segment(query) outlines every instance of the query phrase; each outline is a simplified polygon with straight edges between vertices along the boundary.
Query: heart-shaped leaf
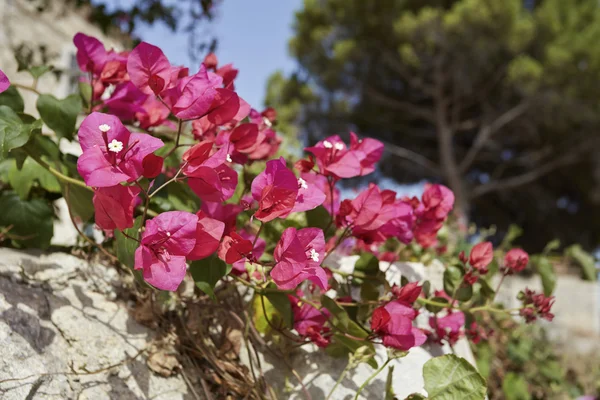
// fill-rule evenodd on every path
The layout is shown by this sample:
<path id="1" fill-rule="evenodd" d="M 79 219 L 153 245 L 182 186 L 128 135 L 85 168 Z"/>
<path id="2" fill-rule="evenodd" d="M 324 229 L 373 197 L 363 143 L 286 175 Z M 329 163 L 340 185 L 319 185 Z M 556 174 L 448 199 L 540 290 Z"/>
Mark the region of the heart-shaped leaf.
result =
<path id="1" fill-rule="evenodd" d="M 7 157 L 10 150 L 24 146 L 28 141 L 33 130 L 41 128 L 40 127 L 41 122 L 33 120 L 33 123 L 24 123 L 20 117 L 12 109 L 7 106 L 2 105 L 0 108 L 0 160 L 1 160 Z"/>
<path id="2" fill-rule="evenodd" d="M 72 140 L 76 125 L 77 117 L 82 108 L 82 102 L 80 96 L 75 94 L 69 96 L 62 100 L 58 99 L 51 95 L 43 94 L 38 97 L 36 106 L 44 123 L 60 137 Z"/>

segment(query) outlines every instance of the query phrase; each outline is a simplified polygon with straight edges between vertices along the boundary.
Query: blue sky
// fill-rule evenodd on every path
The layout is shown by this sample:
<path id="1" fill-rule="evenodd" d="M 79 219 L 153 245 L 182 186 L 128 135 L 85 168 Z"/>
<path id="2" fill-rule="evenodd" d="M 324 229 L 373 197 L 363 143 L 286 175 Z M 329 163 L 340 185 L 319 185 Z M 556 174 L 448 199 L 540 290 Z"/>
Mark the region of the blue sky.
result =
<path id="1" fill-rule="evenodd" d="M 207 35 L 215 34 L 219 42 L 216 54 L 221 64 L 233 63 L 240 71 L 235 83 L 238 94 L 256 108 L 261 109 L 268 75 L 278 69 L 288 72 L 294 69 L 294 61 L 288 55 L 287 44 L 292 35 L 292 24 L 295 10 L 300 9 L 302 0 L 223 0 L 219 6 L 215 22 L 207 27 Z M 183 64 L 189 66 L 192 73 L 200 66 L 193 65 L 188 56 L 187 47 L 188 43 L 185 34 L 174 34 L 161 23 L 150 27 L 143 27 L 136 32 L 143 40 L 161 47 L 173 64 Z M 130 0 L 109 0 L 101 2 L 111 4 L 127 4 Z"/>

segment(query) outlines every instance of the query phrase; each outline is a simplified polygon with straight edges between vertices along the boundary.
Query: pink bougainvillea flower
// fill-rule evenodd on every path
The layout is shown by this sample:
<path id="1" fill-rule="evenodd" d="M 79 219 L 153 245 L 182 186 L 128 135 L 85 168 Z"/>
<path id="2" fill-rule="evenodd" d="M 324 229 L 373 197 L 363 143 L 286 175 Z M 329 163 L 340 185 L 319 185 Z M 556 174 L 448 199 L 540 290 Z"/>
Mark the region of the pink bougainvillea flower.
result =
<path id="1" fill-rule="evenodd" d="M 311 210 L 324 203 L 327 198 L 326 194 L 322 191 L 320 187 L 309 182 L 302 177 L 297 179 L 298 183 L 298 192 L 293 210 L 293 212 L 299 212 Z M 307 173 L 302 175 L 308 175 Z"/>
<path id="2" fill-rule="evenodd" d="M 251 234 L 244 230 L 240 231 L 240 236 L 245 239 L 251 241 L 249 242 L 254 243 L 254 247 L 251 252 L 252 256 L 251 255 L 252 260 L 258 260 L 263 255 L 266 248 L 266 242 L 260 238 L 256 239 L 256 236 Z M 242 274 L 246 272 L 246 260 L 242 259 L 237 261 L 232 264 L 232 271 L 238 274 Z"/>
<path id="3" fill-rule="evenodd" d="M 326 176 L 333 176 L 337 178 L 349 178 L 359 176 L 362 169 L 358 155 L 356 151 L 349 151 L 346 145 L 337 134 L 327 138 L 319 142 L 314 146 L 305 148 L 305 151 L 312 153 L 315 157 L 321 173 Z"/>
<path id="4" fill-rule="evenodd" d="M 144 279 L 149 283 L 159 289 L 173 291 L 177 289 L 186 274 L 186 258 L 195 247 L 197 233 L 198 217 L 191 213 L 179 211 L 171 211 L 162 213 L 146 222 L 145 230 L 142 234 L 140 247 L 135 251 L 135 269 L 142 269 Z"/>
<path id="5" fill-rule="evenodd" d="M 309 280 L 322 289 L 326 289 L 328 285 L 326 272 L 320 265 L 325 254 L 325 243 L 323 231 L 317 228 L 306 228 L 298 230 L 294 227 L 285 229 L 274 251 L 274 256 L 276 264 L 271 272 L 271 276 L 280 289 L 293 289 L 305 280 Z"/>
<path id="6" fill-rule="evenodd" d="M 228 234 L 230 235 L 225 236 L 218 250 L 218 256 L 224 261 L 229 264 L 231 264 L 244 259 L 251 255 L 253 249 L 251 241 L 241 236 L 233 231 Z"/>
<path id="7" fill-rule="evenodd" d="M 158 95 L 169 85 L 171 77 L 171 64 L 160 48 L 159 48 L 143 41 L 133 49 L 128 57 L 127 66 L 127 70 L 131 80 L 141 91 L 147 94 L 154 94 Z"/>
<path id="8" fill-rule="evenodd" d="M 261 135 L 258 136 L 256 148 L 250 153 L 248 154 L 248 158 L 252 160 L 265 160 L 273 156 L 278 150 L 282 140 L 273 130 L 268 128 L 260 131 Z"/>
<path id="9" fill-rule="evenodd" d="M 10 82 L 8 78 L 1 69 L 0 72 L 0 93 L 1 93 L 8 89 L 10 85 Z"/>
<path id="10" fill-rule="evenodd" d="M 223 81 L 223 87 L 233 89 L 233 82 L 237 76 L 239 71 L 233 67 L 233 64 L 226 64 L 216 70 L 216 74 L 222 77 Z"/>
<path id="11" fill-rule="evenodd" d="M 218 248 L 225 229 L 225 224 L 218 220 L 208 217 L 202 210 L 197 213 L 198 220 L 196 232 L 196 242 L 194 248 L 187 256 L 187 260 L 197 260 L 205 258 L 214 253 Z"/>
<path id="12" fill-rule="evenodd" d="M 233 144 L 236 150 L 242 153 L 251 153 L 255 149 L 257 145 L 257 141 L 259 134 L 259 130 L 258 125 L 251 123 L 244 123 L 236 127 L 231 133 L 229 137 L 229 141 Z"/>
<path id="13" fill-rule="evenodd" d="M 331 314 L 327 309 L 318 310 L 311 305 L 304 303 L 299 303 L 297 298 L 293 296 L 288 296 L 291 304 L 294 317 L 294 328 L 300 336 L 308 338 L 319 347 L 324 348 L 328 346 L 330 342 L 329 338 L 322 335 L 329 333 L 330 328 L 324 326 L 328 321 Z"/>
<path id="14" fill-rule="evenodd" d="M 267 161 L 266 169 L 257 176 L 253 181 L 251 187 L 252 196 L 259 204 L 255 217 L 261 221 L 266 222 L 270 221 L 278 217 L 284 217 L 288 215 L 294 207 L 298 193 L 298 180 L 291 170 L 287 169 L 284 158 Z"/>
<path id="15" fill-rule="evenodd" d="M 173 113 L 180 119 L 189 120 L 199 118 L 207 114 L 211 108 L 211 106 L 217 94 L 217 88 L 222 85 L 222 78 L 214 74 L 207 72 L 206 68 L 202 65 L 199 71 L 194 75 L 181 79 L 179 84 L 177 100 L 174 104 L 172 109 Z"/>
<path id="16" fill-rule="evenodd" d="M 222 147 L 214 152 L 214 142 L 210 141 L 204 141 L 195 145 L 183 154 L 183 159 L 186 163 L 183 172 L 188 178 L 188 183 L 190 187 L 203 201 L 214 202 L 221 202 L 231 198 L 235 191 L 238 181 L 238 174 L 230 167 L 226 164 L 228 156 L 226 147 Z"/>
<path id="17" fill-rule="evenodd" d="M 139 121 L 141 128 L 146 129 L 165 124 L 170 114 L 170 110 L 154 96 L 148 96 L 145 101 L 141 105 L 141 110 L 135 114 L 135 118 Z"/>
<path id="18" fill-rule="evenodd" d="M 134 120 L 137 113 L 144 112 L 144 108 L 143 105 L 148 96 L 140 91 L 137 87 L 130 82 L 128 82 L 117 85 L 110 98 L 104 102 L 109 112 L 123 120 Z"/>
<path id="19" fill-rule="evenodd" d="M 134 222 L 133 217 L 135 203 L 141 188 L 129 186 L 116 185 L 111 187 L 102 187 L 95 190 L 93 200 L 95 211 L 95 221 L 97 226 L 104 230 L 112 230 L 117 229 L 121 230 L 132 227 Z"/>
<path id="20" fill-rule="evenodd" d="M 374 310 L 371 322 L 371 328 L 375 334 L 381 337 L 384 345 L 388 347 L 392 347 L 401 350 L 406 351 L 413 347 L 422 345 L 427 338 L 424 332 L 413 326 L 413 321 L 417 315 L 417 311 L 402 302 L 396 301 L 392 301 Z"/>
<path id="21" fill-rule="evenodd" d="M 236 224 L 236 220 L 239 213 L 243 211 L 243 207 L 239 205 L 235 204 L 224 204 L 220 202 L 208 202 L 204 201 L 201 206 L 201 210 L 208 216 L 214 219 L 216 219 L 224 223 L 225 227 L 224 232 L 227 236 L 231 230 L 235 230 Z"/>
<path id="22" fill-rule="evenodd" d="M 142 163 L 143 169 L 143 176 L 150 179 L 157 177 L 161 173 L 163 166 L 164 162 L 164 158 L 158 156 L 154 154 L 149 154 L 144 158 Z"/>
<path id="23" fill-rule="evenodd" d="M 100 80 L 103 84 L 108 85 L 112 84 L 115 85 L 129 81 L 129 77 L 127 71 L 127 63 L 129 52 L 118 53 L 112 50 L 107 53 L 107 60 L 100 74 Z"/>
<path id="24" fill-rule="evenodd" d="M 519 299 L 522 301 L 523 307 L 520 311 L 520 315 L 525 318 L 526 323 L 530 323 L 534 321 L 539 317 L 543 318 L 549 321 L 553 321 L 554 315 L 550 312 L 554 302 L 554 296 L 546 296 L 543 294 L 539 294 L 525 287 L 525 290 L 519 293 Z"/>
<path id="25" fill-rule="evenodd" d="M 216 55 L 212 52 L 208 53 L 203 61 L 203 63 L 208 70 L 216 70 L 218 63 L 218 59 Z"/>
<path id="26" fill-rule="evenodd" d="M 419 286 L 418 282 L 411 282 L 401 287 L 394 285 L 392 288 L 392 292 L 396 299 L 401 302 L 407 304 L 412 305 L 417 299 L 421 293 L 422 289 L 422 286 Z"/>
<path id="27" fill-rule="evenodd" d="M 85 72 L 90 72 L 98 76 L 101 74 L 108 58 L 108 54 L 103 44 L 96 38 L 78 32 L 74 37 L 73 41 L 77 49 L 76 59 L 81 70 Z"/>
<path id="28" fill-rule="evenodd" d="M 426 248 L 434 246 L 437 242 L 437 233 L 443 224 L 454 205 L 454 195 L 451 190 L 442 185 L 435 184 L 426 186 L 422 198 L 422 202 L 415 198 L 403 200 L 414 208 L 415 222 L 413 231 L 415 238 L 420 245 Z"/>
<path id="29" fill-rule="evenodd" d="M 450 345 L 454 345 L 460 337 L 462 332 L 461 330 L 465 323 L 465 315 L 460 311 L 447 312 L 447 315 L 443 317 L 435 316 L 430 317 L 429 324 L 433 330 L 431 338 L 434 342 L 441 344 L 445 339 Z"/>
<path id="30" fill-rule="evenodd" d="M 240 98 L 233 90 L 218 88 L 217 87 L 215 96 L 207 114 L 207 117 L 209 121 L 218 126 L 224 125 L 232 120 L 238 113 L 240 106 Z"/>
<path id="31" fill-rule="evenodd" d="M 350 150 L 356 154 L 360 164 L 361 170 L 359 175 L 362 176 L 372 173 L 375 169 L 375 164 L 380 160 L 384 150 L 384 145 L 380 141 L 370 138 L 359 139 L 354 132 L 350 132 L 351 145 Z"/>
<path id="32" fill-rule="evenodd" d="M 471 250 L 469 258 L 469 262 L 472 267 L 476 269 L 483 274 L 487 273 L 487 267 L 492 261 L 494 256 L 493 253 L 493 245 L 489 242 L 483 242 L 475 245 Z"/>
<path id="33" fill-rule="evenodd" d="M 122 182 L 132 182 L 141 176 L 144 171 L 143 162 L 144 158 L 164 145 L 162 141 L 149 135 L 140 133 L 130 133 L 116 116 L 94 112 L 86 117 L 79 128 L 78 137 L 83 153 L 78 160 L 77 167 L 80 174 L 88 186 L 101 187 L 107 187 L 114 186 Z"/>
<path id="34" fill-rule="evenodd" d="M 529 262 L 529 254 L 521 249 L 515 248 L 507 252 L 504 259 L 504 265 L 503 269 L 504 273 L 508 275 L 519 272 L 523 271 Z"/>

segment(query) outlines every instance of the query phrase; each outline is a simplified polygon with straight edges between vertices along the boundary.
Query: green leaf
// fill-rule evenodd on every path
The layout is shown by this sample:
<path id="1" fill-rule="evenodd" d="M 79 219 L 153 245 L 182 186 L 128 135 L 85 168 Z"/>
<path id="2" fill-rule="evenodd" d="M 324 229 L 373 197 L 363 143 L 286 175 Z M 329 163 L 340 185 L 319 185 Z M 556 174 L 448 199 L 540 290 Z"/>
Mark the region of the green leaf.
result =
<path id="1" fill-rule="evenodd" d="M 356 261 L 354 269 L 355 271 L 362 272 L 367 275 L 376 275 L 379 271 L 379 261 L 377 257 L 371 253 L 366 252 L 361 254 L 360 258 Z"/>
<path id="2" fill-rule="evenodd" d="M 217 282 L 231 271 L 231 265 L 227 264 L 214 254 L 209 257 L 192 262 L 190 269 L 191 274 L 197 287 L 212 298 L 214 299 L 214 288 Z"/>
<path id="3" fill-rule="evenodd" d="M 337 327 L 338 323 L 344 330 L 347 330 L 351 321 L 349 317 L 347 312 L 341 307 L 332 299 L 325 295 L 321 295 L 321 304 L 331 313 L 333 318 L 334 318 L 334 322 Z"/>
<path id="4" fill-rule="evenodd" d="M 70 95 L 61 101 L 54 96 L 46 94 L 42 94 L 38 98 L 36 105 L 38 111 L 45 124 L 56 133 L 59 137 L 63 137 L 72 140 L 75 129 L 78 114 L 82 109 L 82 104 L 81 99 L 77 94 Z"/>
<path id="5" fill-rule="evenodd" d="M 428 399 L 433 400 L 481 400 L 485 398 L 486 392 L 486 381 L 469 362 L 452 354 L 434 358 L 426 362 L 423 368 L 423 374 L 425 385 L 425 389 L 428 393 Z"/>
<path id="6" fill-rule="evenodd" d="M 357 350 L 362 349 L 367 346 L 368 350 L 368 355 L 371 355 L 371 357 L 366 357 L 364 360 L 367 364 L 373 368 L 377 368 L 377 362 L 373 356 L 375 355 L 375 350 L 373 344 L 369 342 L 361 341 L 356 340 L 343 335 L 338 333 L 333 335 L 336 341 L 344 345 L 351 353 L 355 353 Z"/>
<path id="7" fill-rule="evenodd" d="M 513 224 L 511 224 L 508 229 L 508 231 L 502 242 L 502 246 L 510 246 L 512 242 L 516 241 L 515 240 L 523 235 L 523 229 L 517 225 Z"/>
<path id="8" fill-rule="evenodd" d="M 37 198 L 28 201 L 24 201 L 15 193 L 11 191 L 5 191 L 0 196 L 0 210 L 4 210 L 0 215 L 0 226 L 8 227 L 13 226 L 7 234 L 12 235 L 20 236 L 20 238 L 14 238 L 13 241 L 16 245 L 24 247 L 34 247 L 44 249 L 48 248 L 53 234 L 53 225 L 54 213 L 52 207 L 46 200 Z"/>
<path id="9" fill-rule="evenodd" d="M 427 310 L 433 313 L 437 313 L 443 309 L 444 308 L 439 306 L 428 304 L 425 305 L 425 306 Z M 435 301 L 433 302 L 440 303 L 449 304 L 448 300 L 446 298 L 442 297 L 434 297 L 429 300 Z"/>
<path id="10" fill-rule="evenodd" d="M 53 70 L 53 67 L 48 65 L 42 65 L 38 66 L 33 66 L 28 69 L 28 71 L 32 76 L 35 79 L 37 79 L 44 75 L 44 74 Z"/>
<path id="11" fill-rule="evenodd" d="M 543 250 L 543 254 L 547 254 L 560 248 L 561 243 L 559 239 L 555 239 L 547 243 Z"/>
<path id="12" fill-rule="evenodd" d="M 379 299 L 379 294 L 380 294 L 378 286 L 372 283 L 368 282 L 363 282 L 361 286 L 360 293 L 361 299 L 367 301 L 375 301 Z"/>
<path id="13" fill-rule="evenodd" d="M 506 373 L 506 375 L 502 384 L 502 389 L 506 400 L 530 400 L 531 397 L 528 391 L 528 386 L 526 381 L 523 376 L 513 372 Z"/>
<path id="14" fill-rule="evenodd" d="M 31 158 L 26 158 L 20 171 L 15 164 L 9 172 L 9 182 L 12 187 L 19 196 L 20 198 L 24 200 L 28 198 L 30 191 L 36 181 L 37 181 L 42 188 L 49 192 L 56 193 L 61 193 L 61 187 L 55 176 Z"/>
<path id="15" fill-rule="evenodd" d="M 83 222 L 85 222 L 91 219 L 95 212 L 93 202 L 93 192 L 77 185 L 61 182 L 61 189 L 64 197 L 67 202 L 70 209 L 73 214 L 80 217 Z"/>
<path id="16" fill-rule="evenodd" d="M 24 102 L 22 97 L 19 92 L 15 86 L 11 86 L 5 91 L 0 94 L 0 106 L 7 106 L 17 113 L 21 113 L 24 112 Z"/>
<path id="17" fill-rule="evenodd" d="M 323 206 L 320 206 L 316 208 L 306 212 L 307 227 L 315 227 L 324 230 L 330 225 L 331 216 Z"/>
<path id="18" fill-rule="evenodd" d="M 565 250 L 567 256 L 571 258 L 581 267 L 582 271 L 582 275 L 585 280 L 594 281 L 596 280 L 596 275 L 597 273 L 595 265 L 595 261 L 591 254 L 585 251 L 578 243 L 574 245 L 570 246 Z"/>
<path id="19" fill-rule="evenodd" d="M 265 334 L 271 331 L 271 325 L 277 327 L 281 325 L 282 321 L 278 310 L 266 297 L 259 294 L 256 294 L 253 299 L 252 303 L 253 313 L 252 319 L 254 325 L 259 332 Z"/>
<path id="20" fill-rule="evenodd" d="M 83 104 L 86 108 L 89 108 L 89 103 L 92 93 L 92 88 L 90 84 L 85 82 L 79 82 L 79 94 Z"/>
<path id="21" fill-rule="evenodd" d="M 139 271 L 135 271 L 134 267 L 135 259 L 135 251 L 140 246 L 138 242 L 127 237 L 119 230 L 114 230 L 116 249 L 116 255 L 120 262 L 139 274 Z M 134 239 L 139 239 L 140 235 L 140 230 L 142 226 L 143 220 L 142 216 L 138 216 L 134 221 L 133 227 L 124 230 L 123 232 Z"/>
<path id="22" fill-rule="evenodd" d="M 463 271 L 459 268 L 455 266 L 450 266 L 444 271 L 443 280 L 444 288 L 445 292 L 451 295 L 455 293 L 455 299 L 462 301 L 467 301 L 471 299 L 473 293 L 473 289 L 471 285 L 465 284 L 463 281 Z"/>
<path id="23" fill-rule="evenodd" d="M 283 293 L 269 292 L 265 294 L 265 295 L 268 300 L 275 308 L 278 312 L 280 316 L 285 327 L 292 329 L 294 319 L 291 304 L 289 299 L 287 295 Z"/>
<path id="24" fill-rule="evenodd" d="M 486 279 L 481 278 L 477 281 L 480 287 L 479 291 L 482 297 L 486 299 L 490 299 L 494 296 L 495 292 L 494 290 Z"/>
<path id="25" fill-rule="evenodd" d="M 10 150 L 21 147 L 27 143 L 33 130 L 39 128 L 39 123 L 27 124 L 23 123 L 20 117 L 10 108 L 6 106 L 0 106 L 0 160 L 7 157 Z"/>
<path id="26" fill-rule="evenodd" d="M 554 290 L 556 285 L 557 279 L 552 263 L 544 256 L 533 256 L 532 259 L 532 263 L 540 276 L 542 283 L 544 293 L 546 296 L 550 296 Z"/>

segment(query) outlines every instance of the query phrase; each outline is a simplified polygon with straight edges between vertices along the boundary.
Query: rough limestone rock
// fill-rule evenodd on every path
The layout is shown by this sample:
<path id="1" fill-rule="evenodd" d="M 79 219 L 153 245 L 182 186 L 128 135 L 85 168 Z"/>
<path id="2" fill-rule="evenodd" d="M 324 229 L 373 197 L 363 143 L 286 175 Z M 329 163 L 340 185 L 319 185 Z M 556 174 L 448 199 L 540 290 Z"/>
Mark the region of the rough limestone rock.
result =
<path id="1" fill-rule="evenodd" d="M 148 399 L 175 400 L 191 398 L 185 383 L 179 375 L 166 378 L 157 375 L 147 368 L 145 355 L 139 352 L 146 349 L 151 339 L 151 332 L 134 321 L 129 315 L 125 305 L 115 302 L 116 294 L 111 281 L 119 279 L 115 270 L 98 265 L 94 265 L 65 253 L 42 254 L 0 248 L 0 398 L 7 400 L 38 399 L 122 399 Z M 129 359 L 129 362 L 105 372 L 85 375 L 63 374 L 70 371 L 96 371 Z M 5 381 L 14 378 L 29 377 L 28 379 Z"/>
<path id="2" fill-rule="evenodd" d="M 290 365 L 303 379 L 303 383 L 313 399 L 325 399 L 346 366 L 346 359 L 333 358 L 312 344 L 288 355 L 288 359 L 283 361 L 266 354 L 261 355 L 261 361 L 267 382 L 276 387 L 283 398 L 292 400 L 305 398 L 302 387 L 290 372 Z M 392 361 L 388 365 L 393 367 L 393 388 L 396 398 L 403 399 L 411 393 L 420 393 L 426 395 L 422 373 L 423 365 L 433 357 L 451 353 L 451 349 L 447 346 L 429 345 L 411 349 L 407 356 Z M 398 263 L 391 266 L 386 262 L 380 262 L 380 269 L 386 272 L 387 280 L 398 283 L 402 274 L 412 281 L 430 280 L 433 288 L 442 288 L 443 265 L 435 262 L 428 266 L 418 263 Z M 353 400 L 357 390 L 375 370 L 366 364 L 361 364 L 349 372 L 331 396 L 329 400 Z M 365 400 L 383 399 L 384 397 L 388 368 L 386 368 L 364 389 L 358 399 Z M 468 343 L 465 339 L 461 339 L 454 347 L 456 354 L 476 365 Z M 344 272 L 351 272 L 358 257 L 357 255 L 335 259 L 332 264 Z M 382 345 L 376 345 L 378 365 L 382 365 L 387 358 L 387 351 Z M 427 327 L 427 315 L 421 315 L 416 322 L 423 327 Z M 243 360 L 246 353 L 243 349 L 240 354 Z M 358 298 L 360 294 L 356 293 L 353 297 Z M 287 381 L 288 387 L 284 386 Z"/>

